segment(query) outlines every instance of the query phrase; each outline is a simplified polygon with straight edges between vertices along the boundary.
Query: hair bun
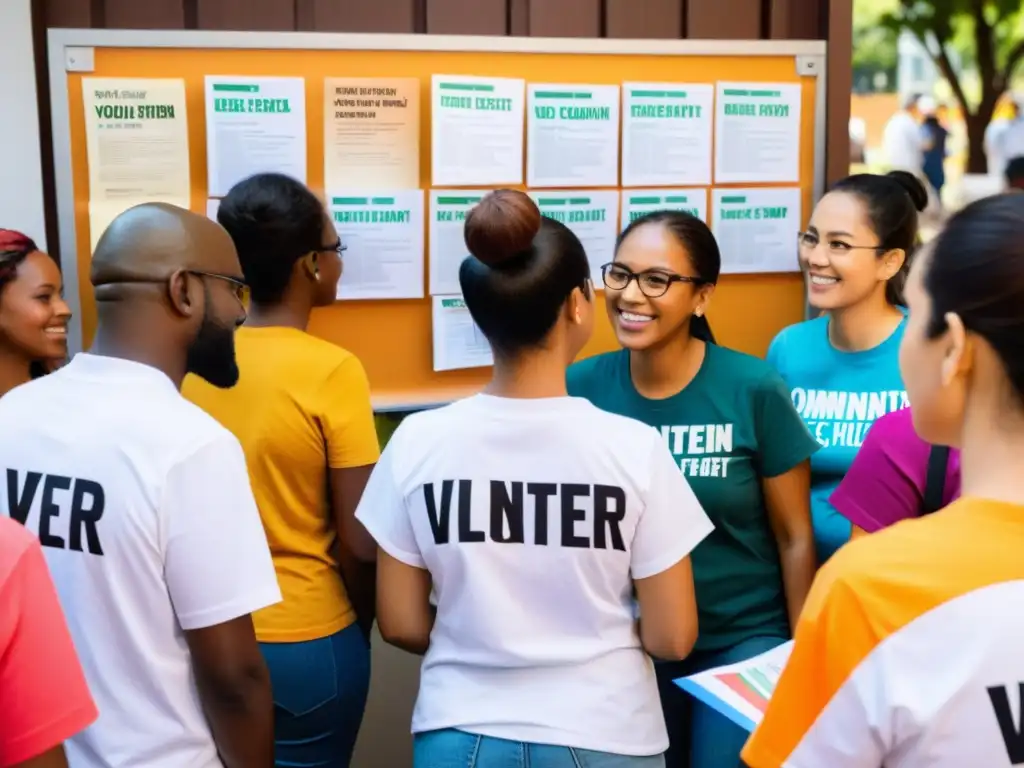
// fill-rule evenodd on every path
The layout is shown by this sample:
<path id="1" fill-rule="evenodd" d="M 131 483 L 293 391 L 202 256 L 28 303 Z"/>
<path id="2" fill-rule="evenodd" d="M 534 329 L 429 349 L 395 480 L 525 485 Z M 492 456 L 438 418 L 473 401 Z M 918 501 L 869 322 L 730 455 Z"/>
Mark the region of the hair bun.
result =
<path id="1" fill-rule="evenodd" d="M 498 269 L 511 260 L 531 250 L 533 241 L 540 229 L 542 218 L 539 208 L 529 196 L 518 190 L 501 189 L 488 193 L 467 215 L 464 227 L 464 241 L 470 253 L 487 266 Z"/>
<path id="2" fill-rule="evenodd" d="M 918 212 L 923 212 L 927 207 L 929 200 L 928 194 L 924 185 L 918 177 L 912 173 L 900 170 L 894 170 L 885 175 L 894 181 L 906 191 Z"/>

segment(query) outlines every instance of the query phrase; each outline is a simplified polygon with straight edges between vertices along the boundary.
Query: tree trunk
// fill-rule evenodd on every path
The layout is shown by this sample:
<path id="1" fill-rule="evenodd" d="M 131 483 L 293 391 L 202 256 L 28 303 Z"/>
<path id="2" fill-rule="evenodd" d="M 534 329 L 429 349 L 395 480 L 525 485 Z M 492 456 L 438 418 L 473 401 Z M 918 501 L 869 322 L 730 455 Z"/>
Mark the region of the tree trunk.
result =
<path id="1" fill-rule="evenodd" d="M 987 156 L 985 152 L 984 139 L 985 132 L 991 119 L 991 113 L 986 119 L 979 114 L 966 114 L 965 119 L 967 134 L 967 158 L 965 173 L 970 174 L 987 174 Z"/>

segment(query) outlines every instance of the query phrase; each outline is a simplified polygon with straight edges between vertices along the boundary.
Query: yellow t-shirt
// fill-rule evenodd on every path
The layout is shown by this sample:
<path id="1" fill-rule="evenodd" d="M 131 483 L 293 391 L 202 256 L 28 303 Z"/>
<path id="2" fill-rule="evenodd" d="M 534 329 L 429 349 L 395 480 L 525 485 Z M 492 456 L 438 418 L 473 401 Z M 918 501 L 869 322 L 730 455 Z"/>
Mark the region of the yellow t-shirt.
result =
<path id="1" fill-rule="evenodd" d="M 328 468 L 358 467 L 376 463 L 379 453 L 367 378 L 359 360 L 349 352 L 302 331 L 285 327 L 241 328 L 235 335 L 240 379 L 235 388 L 220 390 L 193 376 L 186 377 L 182 394 L 214 417 L 237 437 L 245 452 L 252 487 L 272 553 L 283 601 L 253 614 L 257 638 L 263 642 L 301 642 L 331 635 L 355 622 L 355 614 L 338 571 L 333 551 L 337 533 L 329 502 Z"/>

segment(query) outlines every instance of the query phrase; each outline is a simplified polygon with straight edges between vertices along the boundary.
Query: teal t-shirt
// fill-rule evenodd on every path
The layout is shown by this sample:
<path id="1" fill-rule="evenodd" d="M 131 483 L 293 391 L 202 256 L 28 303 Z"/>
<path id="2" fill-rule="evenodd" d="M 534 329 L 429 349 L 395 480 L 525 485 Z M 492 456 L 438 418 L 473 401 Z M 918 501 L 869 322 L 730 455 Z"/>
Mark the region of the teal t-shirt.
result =
<path id="1" fill-rule="evenodd" d="M 823 316 L 785 328 L 770 344 L 767 359 L 779 372 L 790 389 L 793 404 L 822 448 L 812 458 L 811 508 L 819 563 L 823 563 L 850 538 L 852 524 L 829 503 L 829 498 L 848 470 L 871 425 L 881 415 L 907 406 L 907 399 L 898 364 L 898 351 L 906 323 L 904 319 L 886 340 L 874 348 L 858 352 L 846 352 L 836 349 L 828 339 L 828 316 Z"/>
<path id="2" fill-rule="evenodd" d="M 788 637 L 790 632 L 777 545 L 768 517 L 760 479 L 781 475 L 804 461 L 819 447 L 792 406 L 785 383 L 763 360 L 709 343 L 704 360 L 693 381 L 680 393 L 662 400 L 649 400 L 638 393 L 631 380 L 628 351 L 613 352 L 585 359 L 570 367 L 567 380 L 570 395 L 584 397 L 603 410 L 634 418 L 658 429 L 716 529 L 691 554 L 699 615 L 698 650 L 720 650 L 756 636 Z"/>

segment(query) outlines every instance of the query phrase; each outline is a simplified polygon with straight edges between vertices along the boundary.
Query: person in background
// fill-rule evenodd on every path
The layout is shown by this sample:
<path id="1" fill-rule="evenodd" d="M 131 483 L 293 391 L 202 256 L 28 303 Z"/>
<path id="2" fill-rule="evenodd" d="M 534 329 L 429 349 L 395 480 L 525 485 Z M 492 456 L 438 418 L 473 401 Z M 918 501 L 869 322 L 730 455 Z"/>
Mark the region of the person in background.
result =
<path id="1" fill-rule="evenodd" d="M 483 394 L 407 417 L 395 431 L 373 473 L 356 515 L 379 543 L 379 628 L 386 642 L 425 656 L 413 723 L 415 768 L 474 765 L 478 768 L 600 766 L 607 768 L 662 768 L 668 742 L 650 655 L 677 660 L 688 655 L 699 632 L 689 553 L 713 528 L 656 430 L 567 396 L 564 372 L 591 334 L 593 293 L 587 257 L 577 237 L 564 224 L 543 216 L 525 192 L 501 190 L 489 194 L 466 216 L 465 239 L 470 254 L 460 266 L 460 283 L 468 310 L 494 350 L 494 374 Z M 639 622 L 634 615 L 634 590 L 640 607 Z"/>
<path id="2" fill-rule="evenodd" d="M 182 393 L 236 435 L 245 451 L 250 480 L 273 556 L 284 600 L 254 615 L 256 632 L 269 667 L 274 691 L 277 765 L 348 766 L 365 709 L 370 677 L 369 631 L 373 621 L 376 545 L 353 516 L 379 451 L 367 377 L 359 360 L 351 353 L 306 332 L 312 309 L 333 304 L 342 270 L 339 237 L 320 200 L 301 183 L 284 175 L 268 173 L 252 176 L 233 187 L 219 205 L 218 220 L 232 236 L 252 298 L 247 321 L 236 335 L 239 383 L 225 391 L 193 375 L 186 379 Z"/>
<path id="3" fill-rule="evenodd" d="M 1014 98 L 1013 116 L 1004 129 L 1000 131 L 996 140 L 999 155 L 1005 164 L 1014 158 L 1024 156 L 1024 118 L 1021 114 L 1019 98 Z"/>
<path id="4" fill-rule="evenodd" d="M 0 768 L 68 768 L 62 742 L 95 722 L 98 713 L 90 694 L 53 586 L 38 539 L 13 520 L 0 516 L 0 713 Z"/>
<path id="5" fill-rule="evenodd" d="M 1005 180 L 1006 186 L 1009 191 L 1020 191 L 1024 190 L 1024 156 L 1012 158 L 1006 165 L 1005 174 Z"/>
<path id="6" fill-rule="evenodd" d="M 1024 195 L 998 195 L 970 204 L 952 218 L 913 267 L 906 290 L 910 314 L 899 355 L 917 432 L 930 444 L 958 447 L 962 456 L 962 497 L 943 510 L 854 541 L 821 569 L 798 623 L 794 646 L 764 716 L 742 754 L 748 767 L 909 768 L 1001 768 L 1024 763 L 1020 727 L 1024 673 L 1024 615 L 1014 608 L 1024 601 L 1024 489 L 1020 478 L 1024 442 Z"/>
<path id="7" fill-rule="evenodd" d="M 852 537 L 875 532 L 899 521 L 930 513 L 950 503 L 959 496 L 960 484 L 959 452 L 942 446 L 932 446 L 919 438 L 913 427 L 911 409 L 905 408 L 885 415 L 874 422 L 845 476 L 829 499 L 830 504 L 852 524 Z"/>
<path id="8" fill-rule="evenodd" d="M 987 160 L 987 167 L 989 174 L 998 177 L 1004 176 L 1007 170 L 1007 164 L 1010 159 L 1002 155 L 1001 143 L 1003 134 L 1013 121 L 1018 119 L 1020 112 L 1019 106 L 1016 99 L 1010 98 L 1006 107 L 1008 115 L 998 114 L 989 124 L 986 128 L 984 136 L 984 149 Z"/>
<path id="9" fill-rule="evenodd" d="M 785 329 L 772 341 L 766 357 L 788 384 L 794 404 L 823 448 L 811 457 L 811 509 L 819 562 L 824 562 L 851 536 L 850 522 L 833 508 L 828 500 L 850 466 L 873 421 L 882 415 L 906 406 L 906 397 L 898 368 L 897 352 L 905 325 L 902 289 L 918 239 L 918 214 L 928 200 L 922 183 L 909 172 L 895 171 L 885 175 L 857 174 L 838 181 L 814 208 L 807 231 L 799 234 L 799 258 L 806 277 L 809 305 L 823 314 Z"/>
<path id="10" fill-rule="evenodd" d="M 720 252 L 710 229 L 699 219 L 682 212 L 651 213 L 632 222 L 619 237 L 613 262 L 603 267 L 606 309 L 623 350 L 586 358 L 568 370 L 568 391 L 609 412 L 633 418 L 658 429 L 679 470 L 687 479 L 716 528 L 692 555 L 701 632 L 693 655 L 683 662 L 656 665 L 671 745 L 667 765 L 700 768 L 735 767 L 747 733 L 718 712 L 684 694 L 672 680 L 707 668 L 742 661 L 787 641 L 816 571 L 809 507 L 809 457 L 819 448 L 794 408 L 783 380 L 763 360 L 715 345 L 706 314 L 720 270 Z"/>
<path id="11" fill-rule="evenodd" d="M 60 270 L 52 258 L 41 251 L 33 241 L 22 233 L 0 228 L 0 397 L 15 387 L 43 373 L 46 364 L 64 358 L 67 353 L 67 326 L 72 313 L 61 295 L 63 287 Z"/>
<path id="12" fill-rule="evenodd" d="M 945 174 L 944 163 L 947 155 L 946 144 L 949 133 L 939 120 L 938 115 L 938 106 L 933 98 L 923 96 L 918 102 L 918 108 L 923 117 L 923 122 L 921 126 L 922 138 L 923 174 L 940 200 L 942 189 L 945 183 Z"/>
<path id="13" fill-rule="evenodd" d="M 883 133 L 883 147 L 891 170 L 902 170 L 917 176 L 921 175 L 923 167 L 923 145 L 917 105 L 921 96 L 913 93 L 905 100 L 901 109 L 894 113 L 885 126 Z"/>
<path id="14" fill-rule="evenodd" d="M 0 510 L 38 535 L 99 714 L 97 722 L 65 743 L 73 768 L 137 767 L 163 768 L 270 768 L 273 764 L 273 707 L 268 673 L 255 638 L 250 613 L 280 600 L 274 568 L 247 477 L 242 449 L 230 433 L 179 395 L 181 381 L 189 371 L 225 388 L 237 381 L 233 342 L 235 326 L 245 317 L 243 276 L 230 237 L 216 222 L 168 204 L 143 204 L 120 214 L 100 238 L 90 264 L 99 320 L 91 349 L 55 372 L 12 390 L 0 400 L 0 498 L 8 502 Z"/>

